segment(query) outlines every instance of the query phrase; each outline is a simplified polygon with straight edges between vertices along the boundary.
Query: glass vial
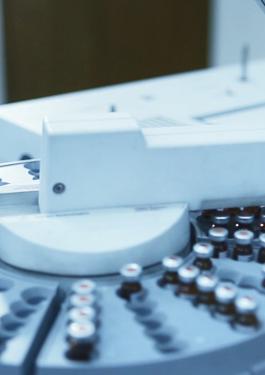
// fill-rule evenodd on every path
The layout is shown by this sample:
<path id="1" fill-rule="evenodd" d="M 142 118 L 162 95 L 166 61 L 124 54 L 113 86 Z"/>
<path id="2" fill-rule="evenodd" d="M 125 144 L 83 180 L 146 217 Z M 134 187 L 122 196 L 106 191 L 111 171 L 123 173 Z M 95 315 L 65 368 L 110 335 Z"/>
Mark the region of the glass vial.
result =
<path id="1" fill-rule="evenodd" d="M 193 264 L 202 271 L 208 271 L 212 270 L 213 266 L 213 264 L 211 258 L 213 255 L 214 249 L 212 244 L 207 242 L 199 242 L 201 243 L 196 243 L 193 247 L 193 252 L 195 256 L 195 259 Z"/>
<path id="2" fill-rule="evenodd" d="M 211 228 L 209 231 L 209 237 L 214 248 L 213 257 L 216 258 L 225 258 L 227 257 L 228 249 L 227 238 L 228 240 L 228 231 L 226 228 L 218 227 L 214 227 L 216 228 Z"/>
<path id="3" fill-rule="evenodd" d="M 236 260 L 240 261 L 247 262 L 251 261 L 253 258 L 253 252 L 252 241 L 254 237 L 254 233 L 251 231 L 244 229 L 240 230 L 239 230 L 234 233 L 235 244 L 233 252 L 233 259 Z"/>
<path id="4" fill-rule="evenodd" d="M 162 278 L 158 282 L 160 286 L 171 286 L 175 287 L 178 285 L 179 281 L 178 274 L 178 270 L 183 263 L 183 259 L 181 257 L 172 255 L 172 256 L 165 257 L 162 261 L 162 264 L 164 271 Z"/>

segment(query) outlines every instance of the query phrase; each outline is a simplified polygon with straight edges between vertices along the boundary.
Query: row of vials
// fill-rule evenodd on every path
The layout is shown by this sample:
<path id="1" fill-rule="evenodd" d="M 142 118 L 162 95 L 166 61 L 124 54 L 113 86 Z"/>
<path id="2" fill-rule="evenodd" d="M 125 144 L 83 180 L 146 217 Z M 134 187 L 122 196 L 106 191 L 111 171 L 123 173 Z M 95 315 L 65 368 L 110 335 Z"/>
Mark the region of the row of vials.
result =
<path id="1" fill-rule="evenodd" d="M 254 297 L 250 295 L 239 295 L 239 288 L 234 284 L 230 282 L 223 282 L 213 273 L 204 273 L 201 267 L 201 261 L 212 261 L 208 258 L 204 257 L 195 257 L 194 264 L 184 265 L 184 259 L 178 256 L 170 256 L 163 259 L 162 263 L 164 270 L 162 277 L 158 281 L 158 286 L 172 290 L 175 295 L 190 300 L 195 306 L 209 309 L 213 316 L 229 322 L 235 328 L 239 330 L 250 331 L 257 330 L 260 326 L 260 322 L 257 316 L 258 307 L 258 303 Z M 143 296 L 146 292 L 141 281 L 142 269 L 140 265 L 132 263 L 124 266 L 121 271 L 123 280 L 118 291 L 119 296 L 129 301 L 138 297 Z M 203 244 L 196 244 L 194 248 L 197 253 L 204 254 L 211 248 Z"/>
<path id="2" fill-rule="evenodd" d="M 89 279 L 84 279 L 75 282 L 71 287 L 70 295 L 67 301 L 67 313 L 66 332 L 67 348 L 66 355 L 69 359 L 81 361 L 90 360 L 95 354 L 95 347 L 98 336 L 99 316 L 98 295 L 95 283 Z"/>

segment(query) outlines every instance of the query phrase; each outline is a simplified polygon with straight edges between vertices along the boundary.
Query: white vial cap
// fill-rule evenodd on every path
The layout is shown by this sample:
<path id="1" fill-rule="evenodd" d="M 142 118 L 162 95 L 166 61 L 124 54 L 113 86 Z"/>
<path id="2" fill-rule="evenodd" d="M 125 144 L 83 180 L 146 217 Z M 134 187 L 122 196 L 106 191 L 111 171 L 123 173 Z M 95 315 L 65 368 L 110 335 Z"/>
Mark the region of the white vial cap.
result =
<path id="1" fill-rule="evenodd" d="M 95 282 L 89 279 L 81 279 L 83 280 L 79 280 L 72 284 L 72 285 L 71 289 L 73 293 L 78 293 L 76 294 L 84 295 L 89 294 L 95 292 L 96 288 L 96 286 Z"/>
<path id="2" fill-rule="evenodd" d="M 96 299 L 94 295 L 92 294 L 85 295 L 73 294 L 70 298 L 69 302 L 71 307 L 76 307 L 93 306 L 91 307 L 95 306 L 96 302 Z"/>
<path id="3" fill-rule="evenodd" d="M 203 274 L 199 276 L 198 277 L 196 280 L 196 284 L 199 291 L 204 292 L 210 292 L 214 291 L 218 282 L 218 280 L 216 276 L 212 275 L 203 275 Z"/>
<path id="4" fill-rule="evenodd" d="M 83 323 L 73 322 L 68 325 L 67 330 L 67 337 L 71 340 L 73 340 L 78 343 L 93 343 L 95 339 L 96 333 L 96 328 L 94 324 L 95 323 L 89 322 Z"/>
<path id="5" fill-rule="evenodd" d="M 134 263 L 130 263 L 125 265 L 121 268 L 120 273 L 124 280 L 124 281 L 128 282 L 132 282 L 137 281 L 139 280 L 142 273 L 142 267 L 138 264 Z"/>
<path id="6" fill-rule="evenodd" d="M 223 282 L 218 285 L 215 290 L 215 294 L 216 300 L 220 303 L 228 304 L 229 303 L 233 302 L 236 297 L 237 293 L 237 288 L 234 284 L 226 282 Z"/>
<path id="7" fill-rule="evenodd" d="M 221 242 L 226 240 L 228 236 L 228 230 L 226 228 L 220 227 L 214 227 L 209 230 L 209 235 L 210 239 L 216 242 Z"/>
<path id="8" fill-rule="evenodd" d="M 253 222 L 254 218 L 254 214 L 246 213 L 248 214 L 241 213 L 243 214 L 238 213 L 240 214 L 236 215 L 236 220 L 240 223 L 245 224 L 249 224 Z"/>
<path id="9" fill-rule="evenodd" d="M 230 218 L 230 217 L 224 209 L 217 209 L 215 213 L 214 214 L 212 219 L 214 223 L 223 224 L 227 224 L 229 222 Z"/>
<path id="10" fill-rule="evenodd" d="M 258 305 L 257 306 L 257 301 L 251 296 L 240 296 L 242 297 L 238 297 L 235 302 L 236 311 L 239 313 L 244 314 L 251 314 L 256 312 Z"/>
<path id="11" fill-rule="evenodd" d="M 243 230 L 238 230 L 234 233 L 234 237 L 235 241 L 239 244 L 246 245 L 250 244 L 254 237 L 254 236 L 253 232 L 246 229 L 241 229 Z"/>
<path id="12" fill-rule="evenodd" d="M 259 239 L 261 246 L 264 247 L 265 245 L 265 233 L 261 233 L 263 234 L 260 234 Z"/>
<path id="13" fill-rule="evenodd" d="M 169 256 L 164 258 L 162 261 L 163 268 L 167 271 L 174 272 L 176 272 L 181 265 L 182 265 L 183 261 L 183 260 L 181 257 L 172 255 L 174 256 Z"/>
<path id="14" fill-rule="evenodd" d="M 193 251 L 196 256 L 196 257 L 201 258 L 208 259 L 206 258 L 211 258 L 213 255 L 214 248 L 213 245 L 207 242 L 199 242 L 201 243 L 196 243 L 193 247 Z"/>
<path id="15" fill-rule="evenodd" d="M 200 272 L 198 268 L 196 266 L 190 265 L 188 266 L 184 266 L 178 269 L 178 275 L 181 282 L 186 283 L 191 283 L 195 281 L 198 276 Z"/>
<path id="16" fill-rule="evenodd" d="M 71 308 L 68 312 L 68 317 L 70 321 L 74 322 L 83 323 L 88 321 L 95 322 L 97 317 L 96 311 L 93 307 L 89 306 L 83 306 L 85 307 L 75 308 Z"/>

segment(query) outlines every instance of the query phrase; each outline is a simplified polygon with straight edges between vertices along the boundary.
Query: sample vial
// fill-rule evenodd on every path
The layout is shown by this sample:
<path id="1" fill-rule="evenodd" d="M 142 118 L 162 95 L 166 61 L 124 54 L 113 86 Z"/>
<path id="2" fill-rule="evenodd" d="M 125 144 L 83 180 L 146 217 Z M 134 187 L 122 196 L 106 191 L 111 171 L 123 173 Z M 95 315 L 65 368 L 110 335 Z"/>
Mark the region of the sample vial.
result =
<path id="1" fill-rule="evenodd" d="M 199 242 L 201 243 L 196 243 L 193 247 L 193 252 L 195 256 L 194 265 L 202 271 L 208 271 L 212 269 L 213 268 L 213 264 L 211 260 L 211 258 L 213 255 L 214 249 L 212 244 L 207 242 Z"/>
<path id="2" fill-rule="evenodd" d="M 259 239 L 260 247 L 258 253 L 257 259 L 258 263 L 264 264 L 265 262 L 265 233 L 261 233 L 263 234 L 260 234 Z"/>
<path id="3" fill-rule="evenodd" d="M 168 285 L 175 286 L 177 285 L 179 281 L 178 276 L 178 271 L 179 267 L 183 264 L 183 260 L 181 257 L 172 255 L 172 256 L 165 257 L 162 261 L 162 265 L 164 270 L 164 273 L 162 277 L 159 281 L 159 286 L 164 286 Z"/>
<path id="4" fill-rule="evenodd" d="M 213 275 L 200 275 L 196 280 L 196 284 L 198 292 L 198 295 L 196 299 L 196 304 L 201 304 L 207 306 L 211 306 L 215 304 L 215 289 L 217 285 L 218 281 L 217 277 Z"/>
<path id="5" fill-rule="evenodd" d="M 214 227 L 209 230 L 209 237 L 214 248 L 213 257 L 216 258 L 223 258 L 227 257 L 228 247 L 227 241 L 228 235 L 228 231 L 226 228 L 218 227 Z"/>
<path id="6" fill-rule="evenodd" d="M 237 328 L 246 330 L 258 328 L 259 324 L 256 313 L 258 308 L 258 306 L 257 302 L 254 297 L 245 295 L 247 296 L 242 296 L 237 298 L 235 302 L 235 306 L 236 312 L 235 318 L 233 322 L 233 325 Z"/>
<path id="7" fill-rule="evenodd" d="M 70 308 L 74 307 L 78 308 L 88 306 L 95 307 L 96 305 L 96 298 L 93 294 L 83 295 L 76 294 L 72 294 L 69 299 L 69 304 Z"/>
<path id="8" fill-rule="evenodd" d="M 82 323 L 74 322 L 67 325 L 67 336 L 68 346 L 67 357 L 73 360 L 88 360 L 91 356 L 93 349 L 96 337 L 96 326 L 92 322 L 88 322 Z"/>
<path id="9" fill-rule="evenodd" d="M 96 323 L 97 319 L 97 314 L 96 309 L 90 306 L 86 306 L 77 308 L 76 307 L 72 308 L 68 311 L 68 321 L 69 323 L 73 322 L 82 323 L 91 322 Z"/>
<path id="10" fill-rule="evenodd" d="M 236 260 L 247 262 L 252 260 L 253 258 L 253 254 L 252 241 L 254 237 L 254 236 L 253 232 L 245 229 L 241 229 L 243 230 L 239 230 L 234 233 L 235 244 L 233 252 L 233 259 Z"/>
<path id="11" fill-rule="evenodd" d="M 222 227 L 228 229 L 229 229 L 230 220 L 230 216 L 226 209 L 217 209 L 215 213 L 212 217 L 212 228 L 217 227 Z"/>
<path id="12" fill-rule="evenodd" d="M 179 295 L 189 299 L 193 299 L 197 294 L 196 278 L 198 277 L 200 272 L 198 268 L 193 265 L 189 265 L 191 266 L 184 266 L 180 268 L 179 268 L 178 272 L 179 282 L 179 286 L 176 292 Z"/>
<path id="13" fill-rule="evenodd" d="M 71 289 L 72 293 L 78 294 L 81 295 L 85 295 L 93 293 L 96 291 L 96 286 L 95 282 L 89 279 L 81 279 L 83 280 L 79 280 L 72 284 Z"/>
<path id="14" fill-rule="evenodd" d="M 254 222 L 255 216 L 251 211 L 241 207 L 239 213 L 235 216 L 234 231 L 236 231 L 242 229 L 246 229 L 252 231 L 253 231 L 254 227 Z"/>
<path id="15" fill-rule="evenodd" d="M 143 288 L 140 280 L 142 273 L 142 268 L 139 264 L 133 263 L 123 266 L 120 272 L 123 280 L 120 288 L 118 291 L 118 295 L 122 298 L 129 300 L 130 299 L 132 295 L 139 294 L 143 294 Z"/>
<path id="16" fill-rule="evenodd" d="M 215 292 L 216 305 L 215 310 L 215 315 L 223 320 L 231 320 L 233 317 L 235 313 L 235 306 L 234 304 L 238 291 L 237 287 L 233 284 L 228 282 L 222 282 L 216 287 Z"/>

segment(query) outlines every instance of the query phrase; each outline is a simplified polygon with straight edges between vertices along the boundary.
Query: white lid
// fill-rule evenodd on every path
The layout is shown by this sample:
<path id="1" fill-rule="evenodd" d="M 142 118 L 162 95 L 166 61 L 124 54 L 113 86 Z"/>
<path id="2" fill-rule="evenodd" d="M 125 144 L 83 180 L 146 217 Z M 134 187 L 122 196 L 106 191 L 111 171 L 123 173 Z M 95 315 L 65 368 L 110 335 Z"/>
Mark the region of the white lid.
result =
<path id="1" fill-rule="evenodd" d="M 82 343 L 91 343 L 94 341 L 96 333 L 96 328 L 94 324 L 95 323 L 89 322 L 83 323 L 73 322 L 68 325 L 67 330 L 67 335 L 70 339 L 74 339 L 79 342 Z"/>
<path id="2" fill-rule="evenodd" d="M 183 261 L 183 260 L 181 257 L 172 255 L 172 256 L 165 257 L 162 261 L 162 264 L 165 270 L 168 271 L 176 272 L 181 265 L 182 265 Z"/>
<path id="3" fill-rule="evenodd" d="M 254 237 L 254 236 L 253 232 L 246 229 L 240 229 L 242 230 L 237 230 L 234 234 L 235 241 L 239 244 L 246 245 L 250 244 Z"/>
<path id="4" fill-rule="evenodd" d="M 81 279 L 83 280 L 79 280 L 74 283 L 73 284 L 71 288 L 72 292 L 82 295 L 84 295 L 92 293 L 96 290 L 96 286 L 95 282 L 89 279 Z"/>
<path id="5" fill-rule="evenodd" d="M 120 273 L 124 280 L 128 282 L 133 281 L 131 282 L 139 280 L 140 277 L 142 273 L 142 268 L 139 264 L 135 263 L 131 263 L 125 265 L 121 268 Z"/>
<path id="6" fill-rule="evenodd" d="M 217 277 L 213 275 L 203 275 L 203 274 L 199 276 L 198 277 L 196 280 L 196 284 L 199 291 L 205 292 L 209 292 L 214 291 L 218 281 Z"/>
<path id="7" fill-rule="evenodd" d="M 254 214 L 238 214 L 237 216 L 236 214 L 236 219 L 239 223 L 246 224 L 252 223 L 254 219 Z"/>
<path id="8" fill-rule="evenodd" d="M 238 297 L 235 302 L 236 311 L 239 313 L 246 314 L 251 313 L 249 314 L 256 312 L 258 305 L 256 300 L 251 296 L 240 296 L 242 297 Z"/>
<path id="9" fill-rule="evenodd" d="M 81 323 L 85 322 L 90 321 L 94 322 L 96 319 L 96 311 L 93 307 L 89 306 L 86 306 L 77 308 L 76 307 L 72 308 L 68 311 L 68 316 L 69 320 L 74 321 L 72 322 L 77 322 Z"/>
<path id="10" fill-rule="evenodd" d="M 217 242 L 221 242 L 227 239 L 228 235 L 228 230 L 226 228 L 220 227 L 214 227 L 209 230 L 209 235 L 210 239 Z"/>
<path id="11" fill-rule="evenodd" d="M 230 215 L 224 210 L 226 209 L 217 209 L 214 214 L 212 218 L 213 222 L 222 224 L 221 223 L 225 224 L 229 222 L 230 218 Z"/>
<path id="12" fill-rule="evenodd" d="M 227 282 L 221 282 L 223 283 L 219 283 L 219 284 L 215 290 L 215 296 L 217 301 L 221 303 L 227 304 L 233 302 L 236 297 L 237 293 L 237 288 L 234 284 Z"/>
<path id="13" fill-rule="evenodd" d="M 254 214 L 249 211 L 243 207 L 241 207 L 239 212 L 238 212 L 236 216 L 236 220 L 240 223 L 247 223 L 245 224 L 251 223 L 254 219 Z"/>
<path id="14" fill-rule="evenodd" d="M 70 301 L 70 306 L 74 307 L 93 306 L 95 305 L 96 299 L 94 295 L 93 294 L 83 295 L 73 294 L 70 298 L 69 303 Z"/>
<path id="15" fill-rule="evenodd" d="M 196 243 L 193 247 L 193 251 L 196 256 L 196 257 L 201 258 L 210 258 L 213 256 L 213 252 L 214 250 L 213 245 L 207 242 L 198 242 L 200 243 Z"/>
<path id="16" fill-rule="evenodd" d="M 184 266 L 178 269 L 178 275 L 181 282 L 187 283 L 191 283 L 196 280 L 200 272 L 198 268 L 192 265 L 188 265 L 190 266 Z"/>

